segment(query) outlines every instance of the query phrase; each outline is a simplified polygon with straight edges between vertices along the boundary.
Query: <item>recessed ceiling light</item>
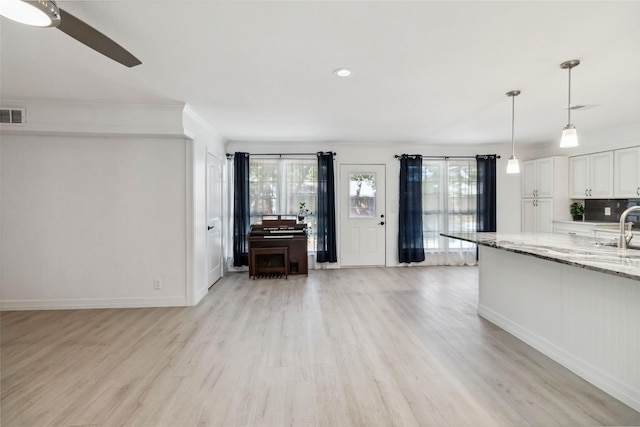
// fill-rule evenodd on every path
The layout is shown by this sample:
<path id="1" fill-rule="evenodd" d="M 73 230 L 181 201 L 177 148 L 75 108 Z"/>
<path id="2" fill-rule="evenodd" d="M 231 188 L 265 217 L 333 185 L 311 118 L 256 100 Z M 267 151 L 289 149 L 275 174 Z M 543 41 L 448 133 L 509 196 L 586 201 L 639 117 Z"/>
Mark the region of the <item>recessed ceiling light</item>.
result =
<path id="1" fill-rule="evenodd" d="M 334 69 L 333 73 L 338 76 L 341 77 L 350 77 L 348 76 L 352 75 L 352 71 L 346 68 L 339 68 L 335 70 Z"/>

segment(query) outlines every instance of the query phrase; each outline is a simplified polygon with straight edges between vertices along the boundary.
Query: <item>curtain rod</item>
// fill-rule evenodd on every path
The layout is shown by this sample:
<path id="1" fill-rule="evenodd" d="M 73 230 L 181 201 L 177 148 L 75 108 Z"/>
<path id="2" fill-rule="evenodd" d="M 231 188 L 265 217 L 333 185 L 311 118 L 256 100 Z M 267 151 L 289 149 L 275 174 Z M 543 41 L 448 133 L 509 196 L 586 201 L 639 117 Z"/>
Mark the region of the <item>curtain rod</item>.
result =
<path id="1" fill-rule="evenodd" d="M 334 156 L 338 153 L 334 152 L 315 152 L 313 153 L 249 153 L 250 156 L 280 156 L 278 157 L 287 156 L 315 156 L 319 154 L 327 154 L 331 153 Z M 234 154 L 232 153 L 226 153 L 226 157 L 229 158 L 233 158 Z"/>
<path id="2" fill-rule="evenodd" d="M 466 156 L 422 156 L 422 158 L 431 159 L 442 159 L 446 160 L 447 159 L 475 159 L 478 157 L 494 157 L 497 159 L 502 158 L 498 155 L 488 154 L 489 155 Z M 420 154 L 405 154 L 401 155 L 395 155 L 395 158 L 398 159 L 404 156 L 410 157 L 421 156 Z"/>

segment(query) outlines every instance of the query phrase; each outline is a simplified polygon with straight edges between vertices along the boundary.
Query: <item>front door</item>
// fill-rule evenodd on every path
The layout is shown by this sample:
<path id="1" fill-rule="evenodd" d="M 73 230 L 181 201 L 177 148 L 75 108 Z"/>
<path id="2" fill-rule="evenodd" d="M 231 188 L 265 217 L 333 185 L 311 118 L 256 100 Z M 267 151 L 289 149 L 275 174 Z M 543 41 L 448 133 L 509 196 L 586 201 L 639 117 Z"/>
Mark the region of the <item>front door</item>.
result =
<path id="1" fill-rule="evenodd" d="M 207 155 L 207 256 L 208 286 L 213 285 L 218 279 L 222 277 L 222 232 L 221 228 L 222 206 L 222 172 L 222 161 L 209 153 Z"/>
<path id="2" fill-rule="evenodd" d="M 340 167 L 340 180 L 342 199 L 341 205 L 340 260 L 341 266 L 349 267 L 362 266 L 384 266 L 386 253 L 385 238 L 386 221 L 385 212 L 385 165 L 365 165 L 347 164 Z"/>

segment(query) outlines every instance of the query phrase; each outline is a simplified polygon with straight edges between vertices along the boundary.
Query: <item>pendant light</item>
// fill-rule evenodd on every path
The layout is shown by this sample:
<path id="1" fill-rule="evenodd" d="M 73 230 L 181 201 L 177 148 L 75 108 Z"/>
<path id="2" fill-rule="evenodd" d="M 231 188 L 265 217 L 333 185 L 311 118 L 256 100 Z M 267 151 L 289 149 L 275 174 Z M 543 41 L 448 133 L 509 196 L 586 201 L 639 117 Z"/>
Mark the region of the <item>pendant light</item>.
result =
<path id="1" fill-rule="evenodd" d="M 561 69 L 568 69 L 569 74 L 568 95 L 568 123 L 564 128 L 562 134 L 560 145 L 561 148 L 567 148 L 574 147 L 578 146 L 578 139 L 577 132 L 575 126 L 571 122 L 571 70 L 580 64 L 580 60 L 569 60 L 560 64 Z"/>
<path id="2" fill-rule="evenodd" d="M 514 91 L 507 92 L 506 95 L 512 98 L 512 112 L 511 129 L 512 151 L 512 155 L 509 157 L 506 172 L 508 174 L 516 174 L 520 173 L 519 162 L 515 155 L 514 132 L 515 106 L 515 97 L 519 95 L 522 92 L 519 90 L 512 90 Z"/>

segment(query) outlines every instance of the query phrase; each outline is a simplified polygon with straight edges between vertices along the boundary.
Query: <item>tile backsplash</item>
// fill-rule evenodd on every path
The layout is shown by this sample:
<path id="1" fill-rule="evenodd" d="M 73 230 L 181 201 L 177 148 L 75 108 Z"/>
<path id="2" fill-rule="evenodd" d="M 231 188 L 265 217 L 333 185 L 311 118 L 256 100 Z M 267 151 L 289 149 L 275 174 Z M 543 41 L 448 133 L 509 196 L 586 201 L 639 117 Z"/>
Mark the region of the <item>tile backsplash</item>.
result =
<path id="1" fill-rule="evenodd" d="M 615 222 L 620 220 L 620 216 L 628 207 L 640 205 L 640 199 L 587 199 L 584 201 L 585 211 L 585 221 L 608 221 Z M 640 229 L 640 212 L 635 211 L 627 216 L 627 221 L 634 222 L 633 228 Z M 605 215 L 605 208 L 609 207 L 611 211 L 611 215 Z"/>

